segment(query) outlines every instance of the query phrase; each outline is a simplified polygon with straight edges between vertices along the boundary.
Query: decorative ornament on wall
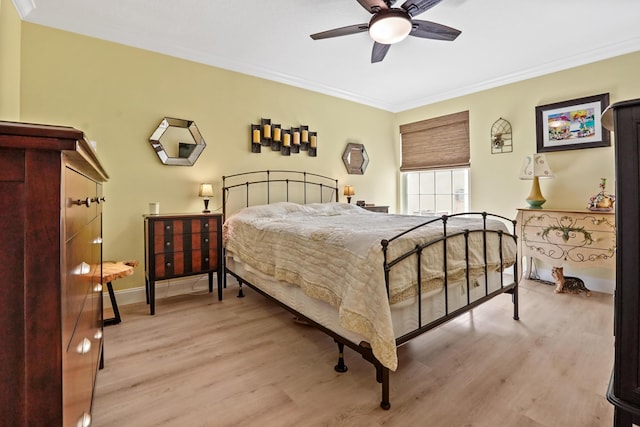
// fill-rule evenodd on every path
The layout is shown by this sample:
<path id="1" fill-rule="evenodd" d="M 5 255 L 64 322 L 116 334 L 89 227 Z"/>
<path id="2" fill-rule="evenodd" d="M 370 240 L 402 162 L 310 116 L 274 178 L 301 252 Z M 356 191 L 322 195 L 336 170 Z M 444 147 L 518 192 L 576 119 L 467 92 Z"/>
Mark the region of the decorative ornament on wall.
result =
<path id="1" fill-rule="evenodd" d="M 300 153 L 302 151 L 307 151 L 310 157 L 317 157 L 317 140 L 318 136 L 316 131 L 310 131 L 308 125 L 301 125 L 297 127 L 284 128 L 281 124 L 272 124 L 270 119 L 262 118 L 260 124 L 251 124 L 251 153 L 261 153 L 263 146 L 270 146 L 272 151 L 280 151 L 282 155 L 287 156 Z"/>
<path id="2" fill-rule="evenodd" d="M 506 120 L 500 117 L 496 122 L 493 123 L 491 130 L 491 153 L 494 154 L 511 152 L 513 151 L 512 138 L 512 128 L 510 123 Z"/>
<path id="3" fill-rule="evenodd" d="M 349 174 L 356 174 L 363 175 L 369 162 L 369 157 L 363 144 L 357 143 L 348 143 L 343 153 L 342 158 L 344 164 Z"/>
<path id="4" fill-rule="evenodd" d="M 205 141 L 199 131 L 194 121 L 164 117 L 149 139 L 151 145 L 162 163 L 166 165 L 173 165 L 192 166 L 196 162 L 206 145 Z"/>

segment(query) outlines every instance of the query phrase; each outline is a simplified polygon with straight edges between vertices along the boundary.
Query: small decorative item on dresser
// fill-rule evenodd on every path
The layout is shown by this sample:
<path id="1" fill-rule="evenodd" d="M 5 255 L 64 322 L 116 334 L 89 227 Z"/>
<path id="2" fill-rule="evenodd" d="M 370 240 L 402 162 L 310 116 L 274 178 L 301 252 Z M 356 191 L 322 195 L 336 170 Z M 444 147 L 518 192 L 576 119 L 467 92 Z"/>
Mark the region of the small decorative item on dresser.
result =
<path id="1" fill-rule="evenodd" d="M 601 178 L 601 181 L 599 185 L 601 191 L 597 194 L 591 197 L 588 204 L 587 209 L 594 211 L 611 211 L 613 208 L 615 200 L 615 195 L 605 193 L 606 185 L 606 178 Z"/>
<path id="2" fill-rule="evenodd" d="M 208 209 L 209 199 L 211 197 L 213 197 L 213 188 L 212 184 L 208 183 L 202 183 L 199 188 L 199 192 L 198 196 L 204 198 L 204 205 L 205 209 L 201 212 L 206 213 L 210 213 L 210 210 Z"/>
<path id="3" fill-rule="evenodd" d="M 344 195 L 345 195 L 347 199 L 347 203 L 350 203 L 351 201 L 351 197 L 355 195 L 355 191 L 352 185 L 345 185 L 344 190 Z"/>
<path id="4" fill-rule="evenodd" d="M 533 154 L 526 156 L 523 162 L 519 178 L 523 180 L 532 180 L 532 184 L 531 191 L 526 200 L 531 208 L 540 209 L 547 200 L 542 196 L 539 184 L 539 178 L 553 178 L 554 174 L 551 170 L 544 154 Z"/>

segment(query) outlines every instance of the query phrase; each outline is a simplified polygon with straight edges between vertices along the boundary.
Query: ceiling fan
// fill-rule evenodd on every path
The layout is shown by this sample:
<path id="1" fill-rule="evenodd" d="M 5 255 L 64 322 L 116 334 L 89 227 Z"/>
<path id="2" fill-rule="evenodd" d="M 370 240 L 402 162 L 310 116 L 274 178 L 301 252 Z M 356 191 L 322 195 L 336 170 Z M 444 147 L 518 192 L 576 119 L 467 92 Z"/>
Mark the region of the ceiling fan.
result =
<path id="1" fill-rule="evenodd" d="M 336 37 L 368 31 L 374 42 L 371 59 L 372 63 L 380 62 L 384 59 L 391 45 L 401 41 L 409 35 L 422 38 L 449 41 L 455 40 L 461 31 L 441 24 L 422 20 L 416 20 L 412 18 L 439 4 L 443 0 L 406 0 L 399 9 L 391 7 L 397 0 L 357 0 L 359 4 L 373 15 L 369 23 L 357 24 L 316 33 L 309 36 L 315 40 Z"/>

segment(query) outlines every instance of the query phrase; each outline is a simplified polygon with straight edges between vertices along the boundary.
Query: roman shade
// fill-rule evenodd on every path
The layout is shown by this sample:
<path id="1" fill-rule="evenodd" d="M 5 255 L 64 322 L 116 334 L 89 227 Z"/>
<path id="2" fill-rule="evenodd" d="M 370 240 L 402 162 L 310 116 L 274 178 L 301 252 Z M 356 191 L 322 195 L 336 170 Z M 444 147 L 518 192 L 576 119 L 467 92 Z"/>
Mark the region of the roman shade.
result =
<path id="1" fill-rule="evenodd" d="M 444 116 L 406 124 L 400 126 L 402 156 L 401 171 L 410 171 L 447 168 L 466 167 L 470 166 L 469 119 L 469 112 L 465 111 Z"/>

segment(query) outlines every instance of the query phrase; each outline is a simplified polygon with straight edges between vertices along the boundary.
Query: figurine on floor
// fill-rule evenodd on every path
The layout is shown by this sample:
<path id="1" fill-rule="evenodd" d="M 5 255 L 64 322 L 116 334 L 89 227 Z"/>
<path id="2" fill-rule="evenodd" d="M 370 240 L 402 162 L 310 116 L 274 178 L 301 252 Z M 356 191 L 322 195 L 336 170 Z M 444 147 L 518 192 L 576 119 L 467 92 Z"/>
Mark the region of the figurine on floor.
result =
<path id="1" fill-rule="evenodd" d="M 586 296 L 591 296 L 591 291 L 586 288 L 584 281 L 579 278 L 575 277 L 568 276 L 564 276 L 563 271 L 563 267 L 552 267 L 552 276 L 555 280 L 556 287 L 554 291 L 556 293 L 573 293 L 578 294 L 585 291 Z"/>

